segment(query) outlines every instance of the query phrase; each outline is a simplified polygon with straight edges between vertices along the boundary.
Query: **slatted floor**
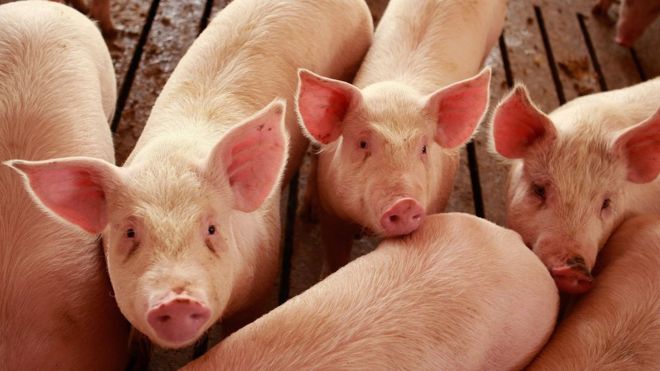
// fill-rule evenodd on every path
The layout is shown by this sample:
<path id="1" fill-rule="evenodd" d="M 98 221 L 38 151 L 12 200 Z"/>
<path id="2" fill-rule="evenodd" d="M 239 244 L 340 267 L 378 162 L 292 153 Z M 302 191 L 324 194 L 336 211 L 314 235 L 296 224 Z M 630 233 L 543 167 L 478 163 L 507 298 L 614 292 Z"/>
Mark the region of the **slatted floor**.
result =
<path id="1" fill-rule="evenodd" d="M 655 23 L 633 49 L 624 49 L 613 43 L 614 26 L 613 13 L 608 20 L 593 17 L 590 12 L 594 0 L 510 0 L 506 26 L 497 46 L 486 61 L 493 69 L 491 104 L 496 104 L 516 81 L 525 82 L 533 99 L 546 112 L 579 95 L 627 86 L 660 75 L 660 20 Z M 214 14 L 225 6 L 229 0 L 112 0 L 113 21 L 124 31 L 110 46 L 117 73 L 119 92 L 117 108 L 113 123 L 118 163 L 122 163 L 130 152 L 140 134 L 152 106 L 164 83 L 188 47 Z M 309 169 L 309 160 L 300 170 L 300 180 L 296 179 L 286 191 L 284 209 L 286 214 L 282 277 L 273 291 L 273 303 L 281 302 L 314 284 L 319 273 L 321 259 L 318 224 L 300 217 L 298 211 Z M 483 128 L 462 155 L 462 163 L 448 210 L 472 213 L 500 224 L 504 223 L 504 194 L 506 167 L 488 154 L 487 129 Z M 172 369 L 185 363 L 192 355 L 191 348 L 180 351 L 155 350 L 150 369 Z M 368 0 L 377 21 L 388 0 Z M 369 251 L 374 244 L 366 239 L 355 244 L 355 256 Z"/>

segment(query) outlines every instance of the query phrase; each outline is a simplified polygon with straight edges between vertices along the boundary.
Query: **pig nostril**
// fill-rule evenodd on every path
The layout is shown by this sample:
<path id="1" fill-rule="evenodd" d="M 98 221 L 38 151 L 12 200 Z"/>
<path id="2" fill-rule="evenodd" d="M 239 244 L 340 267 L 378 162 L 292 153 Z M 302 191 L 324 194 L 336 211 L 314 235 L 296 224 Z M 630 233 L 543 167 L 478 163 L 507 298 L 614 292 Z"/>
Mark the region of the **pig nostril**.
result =
<path id="1" fill-rule="evenodd" d="M 195 320 L 200 318 L 203 317 L 201 314 L 197 313 L 193 313 L 191 316 L 192 319 L 196 319 Z"/>
<path id="2" fill-rule="evenodd" d="M 399 220 L 399 216 L 397 215 L 391 215 L 389 218 L 389 220 L 393 223 L 397 223 Z"/>
<path id="3" fill-rule="evenodd" d="M 170 320 L 171 318 L 171 316 L 167 315 L 163 315 L 158 317 L 157 316 L 157 320 L 160 322 L 166 322 Z"/>

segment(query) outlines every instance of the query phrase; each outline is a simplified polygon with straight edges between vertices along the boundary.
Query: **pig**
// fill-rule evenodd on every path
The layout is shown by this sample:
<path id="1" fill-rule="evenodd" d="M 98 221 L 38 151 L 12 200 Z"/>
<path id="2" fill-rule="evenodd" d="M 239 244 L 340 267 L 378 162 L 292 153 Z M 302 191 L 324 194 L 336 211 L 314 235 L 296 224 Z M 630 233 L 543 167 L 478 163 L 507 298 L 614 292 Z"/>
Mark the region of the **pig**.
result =
<path id="1" fill-rule="evenodd" d="M 648 214 L 628 219 L 618 228 L 607 243 L 598 264 L 599 270 L 593 289 L 578 302 L 568 317 L 561 323 L 553 337 L 528 370 L 584 370 L 588 369 L 635 370 L 660 370 L 660 268 L 660 216 Z"/>
<path id="2" fill-rule="evenodd" d="M 616 35 L 614 39 L 615 42 L 625 47 L 632 47 L 638 38 L 639 39 L 646 29 L 660 14 L 660 0 L 623 0 L 620 8 L 619 17 L 616 27 Z M 595 5 L 593 9 L 593 13 L 599 15 L 606 15 L 614 0 L 599 0 Z"/>
<path id="3" fill-rule="evenodd" d="M 501 32 L 506 6 L 506 0 L 461 1 L 457 0 L 391 0 L 377 28 L 373 43 L 356 77 L 353 85 L 322 76 L 307 70 L 300 70 L 296 106 L 303 131 L 319 148 L 316 176 L 311 185 L 319 214 L 325 256 L 322 276 L 330 273 L 349 261 L 352 237 L 363 229 L 383 238 L 409 234 L 420 226 L 426 214 L 442 211 L 447 203 L 459 161 L 459 150 L 470 138 L 488 109 L 490 70 L 486 69 L 474 77 Z"/>
<path id="4" fill-rule="evenodd" d="M 288 104 L 276 96 L 292 100 L 298 67 L 317 69 L 338 77 L 353 74 L 371 39 L 372 23 L 366 3 L 352 0 L 244 0 L 233 2 L 220 12 L 185 54 L 164 87 L 154 106 L 140 139 L 122 168 L 85 157 L 61 159 L 38 163 L 22 162 L 13 164 L 28 177 L 33 193 L 45 209 L 91 233 L 102 233 L 110 278 L 120 310 L 138 330 L 162 347 L 177 348 L 192 344 L 213 324 L 222 318 L 223 328 L 236 328 L 263 311 L 279 267 L 280 241 L 280 188 L 289 151 L 290 164 L 299 162 L 306 144 Z M 50 197 L 57 190 L 62 197 Z"/>
<path id="5" fill-rule="evenodd" d="M 518 234 L 487 221 L 467 214 L 450 213 L 428 216 L 424 224 L 409 236 L 384 240 L 377 249 L 355 260 L 303 293 L 235 333 L 208 351 L 206 355 L 188 365 L 185 370 L 388 369 L 461 370 L 491 370 L 520 369 L 529 363 L 551 335 L 558 310 L 558 292 L 550 276 L 537 258 L 526 248 Z"/>
<path id="6" fill-rule="evenodd" d="M 27 193 L 21 177 L 8 167 L 0 164 L 0 360 L 1 368 L 12 370 L 78 369 L 113 370 L 122 369 L 129 358 L 127 349 L 129 326 L 121 314 L 113 297 L 97 235 L 89 234 L 44 214 Z M 16 158 L 36 160 L 61 156 L 85 156 L 109 164 L 115 160 L 108 120 L 113 116 L 116 95 L 115 75 L 109 53 L 99 32 L 93 23 L 76 11 L 63 5 L 47 2 L 18 2 L 0 5 L 0 161 L 11 166 L 18 164 L 6 161 Z M 60 195 L 56 189 L 49 196 L 54 199 Z"/>
<path id="7" fill-rule="evenodd" d="M 660 184 L 655 180 L 660 170 L 660 158 L 657 144 L 660 140 L 660 113 L 658 101 L 660 94 L 660 77 L 650 81 L 626 88 L 577 98 L 547 115 L 533 105 L 523 85 L 518 85 L 499 105 L 493 113 L 491 137 L 495 152 L 511 162 L 511 167 L 507 194 L 507 225 L 518 232 L 550 270 L 562 292 L 578 294 L 586 292 L 592 284 L 591 270 L 595 264 L 598 252 L 617 225 L 628 215 L 660 212 Z"/>

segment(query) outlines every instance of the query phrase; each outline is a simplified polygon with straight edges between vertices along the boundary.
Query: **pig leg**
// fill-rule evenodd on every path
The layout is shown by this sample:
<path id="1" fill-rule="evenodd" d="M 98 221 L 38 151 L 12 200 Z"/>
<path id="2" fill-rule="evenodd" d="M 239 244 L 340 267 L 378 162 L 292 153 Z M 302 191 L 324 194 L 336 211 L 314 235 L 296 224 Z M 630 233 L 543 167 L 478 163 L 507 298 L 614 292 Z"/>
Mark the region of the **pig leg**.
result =
<path id="1" fill-rule="evenodd" d="M 594 6 L 592 9 L 592 14 L 602 15 L 604 16 L 608 14 L 609 9 L 611 6 L 613 2 L 613 0 L 599 0 Z"/>
<path id="2" fill-rule="evenodd" d="M 645 30 L 660 14 L 660 1 L 655 0 L 639 1 L 624 0 L 622 4 L 616 29 L 615 42 L 625 47 L 632 47 L 635 42 L 641 37 Z"/>
<path id="3" fill-rule="evenodd" d="M 71 0 L 66 2 L 70 3 L 76 10 L 77 10 L 82 13 L 87 14 L 89 11 L 85 0 Z"/>
<path id="4" fill-rule="evenodd" d="M 312 155 L 311 160 L 311 167 L 303 197 L 303 201 L 300 212 L 301 218 L 304 222 L 311 223 L 317 223 L 320 212 L 320 208 L 318 196 L 317 180 L 318 164 L 318 155 Z"/>
<path id="5" fill-rule="evenodd" d="M 320 215 L 321 236 L 324 250 L 324 261 L 321 273 L 321 280 L 348 263 L 350 259 L 350 255 L 354 236 L 359 230 L 354 224 L 346 222 L 335 215 L 322 209 Z"/>
<path id="6" fill-rule="evenodd" d="M 117 30 L 112 22 L 110 10 L 110 0 L 93 0 L 90 7 L 89 13 L 91 17 L 97 20 L 104 36 L 108 38 L 114 38 L 117 34 Z"/>

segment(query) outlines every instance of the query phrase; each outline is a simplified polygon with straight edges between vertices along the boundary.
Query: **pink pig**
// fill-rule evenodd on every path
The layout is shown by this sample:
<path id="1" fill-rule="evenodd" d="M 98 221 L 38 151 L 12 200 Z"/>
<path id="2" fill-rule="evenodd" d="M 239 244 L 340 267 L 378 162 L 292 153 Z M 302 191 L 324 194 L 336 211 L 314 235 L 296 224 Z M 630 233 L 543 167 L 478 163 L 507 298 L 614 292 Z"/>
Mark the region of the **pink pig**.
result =
<path id="1" fill-rule="evenodd" d="M 660 182 L 654 181 L 660 171 L 660 150 L 657 145 L 660 140 L 660 111 L 658 101 L 660 94 L 660 78 L 627 88 L 578 98 L 546 116 L 531 103 L 523 86 L 516 87 L 511 94 L 500 103 L 493 116 L 492 137 L 495 150 L 502 156 L 512 161 L 508 193 L 507 224 L 520 233 L 525 241 L 543 261 L 554 277 L 560 290 L 572 293 L 581 293 L 588 290 L 592 282 L 591 270 L 595 263 L 598 252 L 613 230 L 627 214 L 660 212 Z"/>
<path id="2" fill-rule="evenodd" d="M 285 101 L 273 100 L 277 95 L 291 99 L 296 85 L 296 72 L 299 67 L 317 68 L 337 76 L 350 73 L 371 41 L 371 19 L 365 2 L 350 0 L 308 0 L 302 1 L 245 0 L 233 2 L 221 11 L 190 48 L 170 77 L 156 103 L 133 153 L 122 168 L 89 158 L 71 158 L 40 162 L 18 162 L 13 165 L 25 174 L 38 201 L 51 212 L 91 233 L 102 233 L 109 272 L 117 301 L 122 312 L 137 329 L 161 346 L 175 348 L 191 344 L 220 318 L 224 328 L 234 328 L 262 313 L 278 272 L 280 235 L 280 185 L 286 163 L 288 142 L 285 126 L 290 129 L 293 156 L 303 156 L 305 143 L 293 115 L 285 113 Z"/>
<path id="3" fill-rule="evenodd" d="M 374 43 L 367 55 L 353 85 L 319 76 L 306 70 L 300 70 L 297 108 L 301 125 L 309 138 L 320 147 L 316 183 L 320 208 L 321 233 L 325 249 L 324 274 L 331 273 L 349 260 L 352 237 L 363 228 L 381 236 L 391 237 L 410 233 L 420 226 L 426 214 L 442 211 L 447 203 L 459 161 L 459 150 L 470 138 L 488 108 L 490 73 L 488 69 L 474 76 L 499 35 L 503 24 L 506 2 L 502 0 L 461 1 L 391 0 L 376 32 Z"/>
<path id="4" fill-rule="evenodd" d="M 48 369 L 115 370 L 124 368 L 128 357 L 128 341 L 129 325 L 121 315 L 111 294 L 111 289 L 97 236 L 85 233 L 45 214 L 31 199 L 20 176 L 6 166 L 0 166 L 0 368 L 10 370 L 43 370 Z M 38 160 L 60 156 L 88 156 L 108 166 L 115 160 L 108 121 L 113 115 L 116 96 L 115 76 L 111 59 L 102 37 L 93 23 L 76 11 L 60 4 L 45 2 L 17 2 L 0 6 L 0 159 L 7 165 L 21 166 L 16 162 L 6 161 L 15 158 Z M 49 198 L 57 199 L 67 192 L 54 183 Z"/>
<path id="5" fill-rule="evenodd" d="M 313 287 L 229 337 L 184 369 L 191 370 L 258 370 L 355 369 L 376 370 L 389 369 L 454 370 L 517 370 L 525 366 L 540 350 L 552 333 L 558 309 L 558 294 L 552 279 L 538 259 L 524 245 L 518 234 L 489 222 L 466 214 L 430 215 L 423 225 L 407 238 L 384 240 L 376 250 L 355 260 Z"/>
<path id="6" fill-rule="evenodd" d="M 644 215 L 625 221 L 612 236 L 605 247 L 598 263 L 599 272 L 593 289 L 579 301 L 567 318 L 559 326 L 554 336 L 529 369 L 534 370 L 660 370 L 660 218 L 656 215 Z"/>
<path id="7" fill-rule="evenodd" d="M 616 28 L 615 42 L 626 47 L 632 47 L 635 42 L 642 35 L 644 31 L 660 14 L 660 0 L 622 0 L 619 17 Z M 606 14 L 614 1 L 615 0 L 599 0 L 592 11 L 597 14 Z"/>

